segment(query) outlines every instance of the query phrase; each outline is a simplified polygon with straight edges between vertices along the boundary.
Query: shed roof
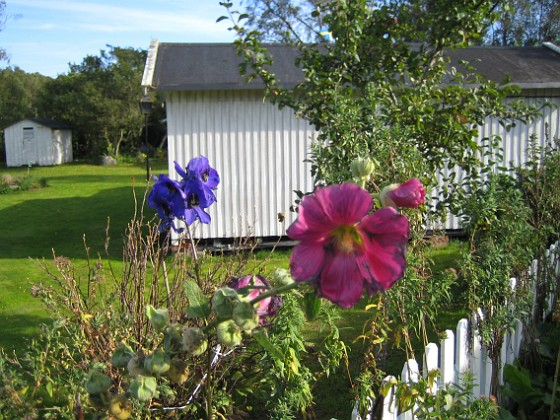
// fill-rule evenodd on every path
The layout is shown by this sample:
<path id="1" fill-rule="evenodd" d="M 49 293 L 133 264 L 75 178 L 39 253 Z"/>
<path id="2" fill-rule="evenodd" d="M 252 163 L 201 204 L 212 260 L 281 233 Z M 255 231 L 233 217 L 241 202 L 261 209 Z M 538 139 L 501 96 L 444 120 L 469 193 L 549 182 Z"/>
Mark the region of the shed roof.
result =
<path id="1" fill-rule="evenodd" d="M 246 89 L 263 89 L 263 84 L 258 78 L 247 84 L 239 74 L 239 65 L 241 61 L 233 44 L 165 43 L 154 42 L 151 46 L 152 65 L 146 67 L 143 82 L 144 86 L 154 86 L 158 91 Z M 540 47 L 494 47 L 486 46 L 458 49 L 449 53 L 452 63 L 458 66 L 461 60 L 470 61 L 481 75 L 494 82 L 502 82 L 508 75 L 512 83 L 524 88 L 560 88 L 560 49 L 551 43 Z M 291 87 L 303 80 L 302 72 L 293 64 L 298 52 L 294 47 L 283 44 L 265 44 L 275 59 L 271 71 L 276 74 L 284 87 Z"/>
<path id="2" fill-rule="evenodd" d="M 72 127 L 71 126 L 65 123 L 51 119 L 41 118 L 26 118 L 15 123 L 11 125 L 14 125 L 19 124 L 26 121 L 29 121 L 42 126 L 54 129 L 69 129 Z"/>
<path id="3" fill-rule="evenodd" d="M 34 118 L 30 120 L 42 126 L 43 126 L 55 129 L 70 129 L 71 127 L 69 124 L 51 119 L 39 118 Z"/>

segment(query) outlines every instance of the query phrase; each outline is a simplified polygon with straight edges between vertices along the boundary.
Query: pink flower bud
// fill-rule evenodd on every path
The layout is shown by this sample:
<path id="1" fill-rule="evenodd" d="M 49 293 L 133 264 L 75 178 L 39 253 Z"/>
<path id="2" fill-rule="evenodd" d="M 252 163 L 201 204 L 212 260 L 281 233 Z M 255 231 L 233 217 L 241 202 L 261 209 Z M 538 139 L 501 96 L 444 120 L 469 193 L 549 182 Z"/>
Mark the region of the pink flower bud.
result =
<path id="1" fill-rule="evenodd" d="M 422 183 L 416 178 L 413 178 L 403 184 L 391 184 L 383 189 L 380 195 L 381 202 L 384 207 L 405 208 L 417 208 L 425 201 L 425 190 Z"/>

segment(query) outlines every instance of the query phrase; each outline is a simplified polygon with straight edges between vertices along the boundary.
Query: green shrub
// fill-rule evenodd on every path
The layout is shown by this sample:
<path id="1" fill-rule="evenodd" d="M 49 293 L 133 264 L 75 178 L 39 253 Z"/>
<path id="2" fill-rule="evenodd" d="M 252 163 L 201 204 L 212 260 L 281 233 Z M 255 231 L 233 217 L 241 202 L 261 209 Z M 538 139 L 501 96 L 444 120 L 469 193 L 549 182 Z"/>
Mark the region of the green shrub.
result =
<path id="1" fill-rule="evenodd" d="M 47 186 L 47 180 L 44 178 L 37 178 L 33 176 L 28 174 L 20 176 L 13 176 L 9 174 L 3 174 L 0 178 L 0 194 L 3 194 L 18 191 L 25 191 L 33 189 L 43 188 Z"/>

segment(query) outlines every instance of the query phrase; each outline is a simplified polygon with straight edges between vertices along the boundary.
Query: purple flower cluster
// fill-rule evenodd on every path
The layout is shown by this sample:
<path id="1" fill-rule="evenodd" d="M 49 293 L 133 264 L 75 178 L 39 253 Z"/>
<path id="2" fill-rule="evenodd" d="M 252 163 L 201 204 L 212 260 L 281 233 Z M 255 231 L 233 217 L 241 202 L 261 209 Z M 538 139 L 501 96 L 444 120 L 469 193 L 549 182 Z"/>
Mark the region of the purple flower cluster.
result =
<path id="1" fill-rule="evenodd" d="M 206 157 L 200 156 L 190 160 L 185 169 L 175 162 L 175 168 L 182 180 L 176 181 L 162 174 L 158 177 L 154 177 L 156 181 L 148 197 L 148 205 L 156 210 L 162 222 L 159 229 L 165 230 L 171 227 L 177 231 L 182 231 L 172 222 L 176 218 L 190 225 L 196 220 L 208 224 L 211 220 L 210 216 L 205 210 L 217 200 L 214 192 L 220 181 L 217 171 L 211 167 Z"/>

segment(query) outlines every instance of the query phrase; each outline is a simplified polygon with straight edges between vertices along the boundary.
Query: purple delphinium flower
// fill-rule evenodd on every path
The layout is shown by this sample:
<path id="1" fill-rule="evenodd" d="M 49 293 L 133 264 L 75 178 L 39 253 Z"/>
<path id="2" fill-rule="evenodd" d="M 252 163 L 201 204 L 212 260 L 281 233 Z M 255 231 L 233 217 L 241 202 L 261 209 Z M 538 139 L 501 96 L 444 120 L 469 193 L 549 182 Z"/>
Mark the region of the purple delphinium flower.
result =
<path id="1" fill-rule="evenodd" d="M 150 207 L 155 208 L 162 222 L 160 226 L 160 230 L 165 230 L 170 226 L 177 230 L 173 223 L 173 218 L 181 218 L 185 213 L 185 195 L 179 183 L 162 174 L 158 177 L 153 177 L 156 181 L 146 201 Z"/>
<path id="2" fill-rule="evenodd" d="M 206 224 L 210 223 L 211 219 L 209 214 L 204 209 L 208 208 L 214 201 L 205 192 L 203 185 L 199 180 L 193 178 L 180 183 L 185 198 L 184 217 L 185 222 L 190 225 L 197 219 Z"/>
<path id="3" fill-rule="evenodd" d="M 157 209 L 158 215 L 162 219 L 161 230 L 171 227 L 179 232 L 183 230 L 176 227 L 173 222 L 174 218 L 184 221 L 188 226 L 198 219 L 202 223 L 208 224 L 211 220 L 210 216 L 205 210 L 217 200 L 213 190 L 215 190 L 220 181 L 217 171 L 209 165 L 208 158 L 201 156 L 190 160 L 185 171 L 176 161 L 173 165 L 181 178 L 181 181 L 175 181 L 164 175 L 154 177 L 156 181 L 148 198 L 148 205 Z"/>
<path id="4" fill-rule="evenodd" d="M 263 277 L 259 275 L 247 275 L 240 278 L 233 277 L 228 286 L 236 290 L 247 299 L 251 300 L 270 289 L 271 289 L 270 283 Z M 279 308 L 282 302 L 282 298 L 277 295 L 268 297 L 256 303 L 256 310 L 260 324 L 263 324 L 267 318 L 276 315 Z"/>
<path id="5" fill-rule="evenodd" d="M 355 184 L 346 183 L 317 189 L 315 193 L 303 198 L 296 221 L 287 229 L 287 235 L 292 239 L 301 241 L 293 250 L 290 260 L 290 268 L 293 279 L 299 282 L 306 281 L 315 285 L 318 295 L 324 297 L 342 307 L 347 308 L 354 306 L 362 297 L 364 290 L 370 294 L 388 289 L 403 276 L 406 265 L 405 255 L 409 236 L 409 224 L 407 219 L 391 207 L 382 208 L 371 214 L 372 198 L 368 192 Z"/>
<path id="6" fill-rule="evenodd" d="M 215 169 L 210 166 L 207 158 L 201 155 L 200 157 L 194 158 L 189 161 L 185 170 L 176 162 L 174 162 L 176 171 L 182 178 L 182 183 L 187 183 L 193 179 L 195 179 L 201 182 L 209 205 L 216 201 L 215 193 L 212 191 L 216 189 L 220 181 L 219 175 Z"/>

